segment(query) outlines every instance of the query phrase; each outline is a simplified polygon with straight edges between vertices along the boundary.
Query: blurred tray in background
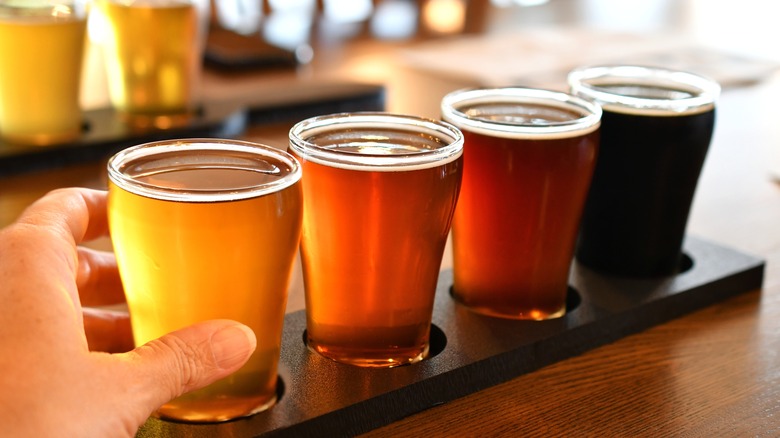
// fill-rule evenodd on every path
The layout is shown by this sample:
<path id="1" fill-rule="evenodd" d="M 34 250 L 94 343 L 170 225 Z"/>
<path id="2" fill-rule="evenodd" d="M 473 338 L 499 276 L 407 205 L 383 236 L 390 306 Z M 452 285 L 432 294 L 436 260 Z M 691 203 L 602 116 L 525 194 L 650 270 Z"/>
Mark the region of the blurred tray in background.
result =
<path id="1" fill-rule="evenodd" d="M 167 139 L 203 137 L 208 138 L 234 138 L 242 135 L 249 126 L 286 122 L 293 122 L 317 115 L 345 111 L 380 111 L 384 109 L 384 88 L 376 85 L 348 83 L 298 83 L 293 89 L 270 92 L 266 90 L 256 94 L 249 93 L 236 100 L 214 101 L 204 103 L 200 110 L 184 125 L 167 129 L 147 128 L 134 128 L 125 123 L 117 112 L 110 108 L 84 111 L 84 131 L 82 136 L 74 142 L 45 146 L 36 146 L 13 144 L 0 139 L 0 177 L 16 173 L 62 166 L 93 160 L 101 160 L 126 147 L 147 142 Z"/>

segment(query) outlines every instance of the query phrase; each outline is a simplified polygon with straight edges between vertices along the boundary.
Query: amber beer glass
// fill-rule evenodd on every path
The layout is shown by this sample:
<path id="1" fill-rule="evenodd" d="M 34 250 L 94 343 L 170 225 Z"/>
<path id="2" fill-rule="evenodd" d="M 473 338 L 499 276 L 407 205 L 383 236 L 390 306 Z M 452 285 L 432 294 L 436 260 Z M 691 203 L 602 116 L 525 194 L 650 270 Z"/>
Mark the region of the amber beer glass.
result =
<path id="1" fill-rule="evenodd" d="M 453 297 L 470 309 L 487 315 L 515 319 L 543 320 L 562 316 L 565 312 L 569 274 L 580 218 L 597 156 L 601 110 L 587 101 L 559 92 L 522 88 L 461 89 L 445 96 L 442 102 L 443 119 L 462 129 L 465 141 L 463 185 L 453 224 Z"/>
<path id="2" fill-rule="evenodd" d="M 197 85 L 200 78 L 202 58 L 202 46 L 205 29 L 201 22 L 198 4 L 201 0 L 98 0 L 96 18 L 101 23 L 103 52 L 108 80 L 109 94 L 113 106 L 133 125 L 154 126 L 165 128 L 186 122 L 195 111 L 198 104 Z"/>
<path id="3" fill-rule="evenodd" d="M 383 113 L 353 113 L 317 117 L 300 122 L 290 132 L 290 150 L 302 163 L 305 210 L 301 247 L 307 314 L 306 341 L 310 349 L 338 362 L 367 367 L 391 367 L 421 361 L 428 353 L 434 297 L 443 254 L 461 182 L 463 141 L 460 131 L 448 124 L 416 117 Z"/>
<path id="4" fill-rule="evenodd" d="M 158 142 L 133 147 L 116 154 L 108 163 L 109 185 L 109 225 L 130 312 L 134 337 L 137 346 L 198 321 L 224 318 L 238 321 L 251 327 L 257 336 L 257 348 L 244 367 L 237 372 L 202 389 L 184 395 L 162 406 L 157 413 L 159 417 L 192 422 L 217 422 L 252 414 L 271 407 L 276 399 L 277 368 L 289 279 L 298 247 L 302 217 L 301 170 L 296 160 L 284 151 L 246 142 L 211 139 L 190 139 Z"/>
<path id="5" fill-rule="evenodd" d="M 716 82 L 694 74 L 666 69 L 635 66 L 595 66 L 581 68 L 570 73 L 569 78 L 572 93 L 595 101 L 603 107 L 602 135 L 600 153 L 584 215 L 575 258 L 583 265 L 606 274 L 636 277 L 653 277 L 673 275 L 681 271 L 686 263 L 682 250 L 690 207 L 713 132 L 715 120 L 715 104 L 720 88 Z"/>
<path id="6" fill-rule="evenodd" d="M 80 86 L 86 27 L 86 0 L 50 0 L 20 1 L 0 0 L 0 63 L 2 70 L 0 77 L 0 135 L 12 143 L 43 145 L 72 141 L 81 135 L 82 117 L 79 101 Z"/>

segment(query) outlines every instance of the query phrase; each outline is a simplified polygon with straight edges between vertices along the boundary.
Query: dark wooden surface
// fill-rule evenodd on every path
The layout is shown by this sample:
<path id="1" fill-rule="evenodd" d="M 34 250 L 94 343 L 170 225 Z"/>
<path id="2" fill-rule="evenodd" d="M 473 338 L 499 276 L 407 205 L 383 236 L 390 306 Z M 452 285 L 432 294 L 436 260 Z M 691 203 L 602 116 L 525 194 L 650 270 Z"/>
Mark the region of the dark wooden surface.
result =
<path id="1" fill-rule="evenodd" d="M 780 187 L 772 172 L 780 169 L 780 124 L 777 120 L 780 79 L 776 74 L 760 82 L 725 89 L 721 99 L 715 135 L 696 194 L 688 233 L 756 256 L 767 261 L 763 287 L 505 382 L 425 411 L 369 432 L 365 436 L 760 436 L 780 436 Z M 359 79 L 386 84 L 389 110 L 435 116 L 438 99 L 445 92 L 474 82 L 449 76 L 433 76 L 404 68 L 397 61 L 397 48 L 413 46 L 414 42 L 379 43 L 364 40 L 347 48 L 337 48 L 315 57 L 315 62 L 294 71 L 245 72 L 236 75 L 208 72 L 204 81 L 204 94 L 210 98 L 238 99 L 250 90 L 278 97 L 283 90 L 297 90 L 296 84 Z M 25 206 L 55 187 L 76 186 L 105 187 L 104 162 L 98 161 L 11 175 L 0 175 L 0 226 L 11 222 Z M 757 42 L 777 41 L 778 27 L 765 19 L 774 13 L 771 2 L 752 1 L 738 12 L 724 2 L 687 1 L 673 8 L 677 18 L 669 24 L 677 30 L 698 13 L 727 20 L 720 33 L 730 33 L 737 40 L 752 35 Z M 243 137 L 284 147 L 290 122 L 277 122 L 251 128 Z M 302 284 L 297 276 L 292 283 L 289 311 L 303 309 Z M 597 2 L 551 1 L 556 7 Z M 450 253 L 446 254 L 442 269 L 451 267 Z M 104 239 L 92 245 L 101 248 L 111 247 Z M 720 10 L 720 15 L 703 9 Z"/>

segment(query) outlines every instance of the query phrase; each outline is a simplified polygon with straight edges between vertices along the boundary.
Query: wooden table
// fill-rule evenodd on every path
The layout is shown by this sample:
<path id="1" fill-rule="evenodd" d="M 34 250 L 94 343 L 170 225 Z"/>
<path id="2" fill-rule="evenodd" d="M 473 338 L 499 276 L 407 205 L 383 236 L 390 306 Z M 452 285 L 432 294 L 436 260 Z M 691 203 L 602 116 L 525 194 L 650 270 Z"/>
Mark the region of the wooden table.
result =
<path id="1" fill-rule="evenodd" d="M 368 436 L 655 436 L 780 436 L 780 203 L 780 185 L 772 176 L 772 167 L 780 169 L 780 124 L 777 120 L 780 77 L 774 76 L 758 84 L 726 89 L 719 104 L 716 132 L 697 192 L 689 224 L 689 233 L 766 259 L 764 288 L 752 291 L 618 341 L 369 432 Z M 399 44 L 366 44 L 335 54 L 324 64 L 315 64 L 295 73 L 277 72 L 230 76 L 208 72 L 203 89 L 213 98 L 242 95 L 242 90 L 269 90 L 301 83 L 355 78 L 364 75 L 359 68 L 392 55 Z M 52 188 L 68 186 L 105 187 L 104 161 L 0 177 L 0 227 L 10 223 L 23 208 Z M 440 93 L 469 83 L 461 78 L 432 77 L 401 68 L 389 60 L 379 78 L 388 86 L 388 109 L 433 116 Z M 244 137 L 284 147 L 289 123 L 251 128 Z M 294 279 L 288 311 L 303 308 L 301 279 Z M 102 249 L 111 247 L 105 239 L 93 245 Z M 443 263 L 443 269 L 451 266 L 449 253 Z"/>

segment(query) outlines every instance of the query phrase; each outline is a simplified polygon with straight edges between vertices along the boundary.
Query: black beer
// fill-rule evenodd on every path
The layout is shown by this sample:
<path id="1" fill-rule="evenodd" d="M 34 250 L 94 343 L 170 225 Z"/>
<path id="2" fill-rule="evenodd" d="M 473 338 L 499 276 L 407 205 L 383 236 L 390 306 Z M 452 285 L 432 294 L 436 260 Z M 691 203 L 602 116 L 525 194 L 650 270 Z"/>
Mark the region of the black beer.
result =
<path id="1" fill-rule="evenodd" d="M 584 212 L 575 256 L 581 264 L 598 271 L 615 275 L 641 277 L 672 275 L 679 272 L 682 261 L 682 246 L 691 204 L 713 131 L 715 119 L 715 97 L 719 89 L 718 85 L 698 76 L 665 70 L 630 67 L 615 67 L 610 73 L 580 80 L 579 88 L 572 86 L 576 93 L 597 100 L 603 110 L 599 155 Z"/>

